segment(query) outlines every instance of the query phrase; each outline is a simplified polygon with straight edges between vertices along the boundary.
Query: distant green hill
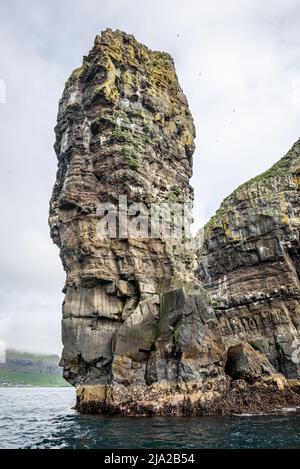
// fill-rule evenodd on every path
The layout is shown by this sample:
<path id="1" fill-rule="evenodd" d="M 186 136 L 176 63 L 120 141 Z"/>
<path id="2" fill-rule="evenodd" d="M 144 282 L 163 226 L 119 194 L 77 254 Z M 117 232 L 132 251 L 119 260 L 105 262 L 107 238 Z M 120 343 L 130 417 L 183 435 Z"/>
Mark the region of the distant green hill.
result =
<path id="1" fill-rule="evenodd" d="M 15 351 L 16 350 L 8 350 L 6 356 L 6 364 L 0 364 L 0 387 L 19 386 L 57 386 L 61 387 L 70 386 L 62 376 L 62 370 L 59 366 L 59 357 L 56 355 L 46 355 Z"/>
<path id="2" fill-rule="evenodd" d="M 58 364 L 59 362 L 59 356 L 54 354 L 52 355 L 36 354 L 28 352 L 24 352 L 13 350 L 8 350 L 6 353 L 6 358 L 7 360 L 11 359 L 32 360 L 38 360 L 50 363 L 54 363 Z"/>

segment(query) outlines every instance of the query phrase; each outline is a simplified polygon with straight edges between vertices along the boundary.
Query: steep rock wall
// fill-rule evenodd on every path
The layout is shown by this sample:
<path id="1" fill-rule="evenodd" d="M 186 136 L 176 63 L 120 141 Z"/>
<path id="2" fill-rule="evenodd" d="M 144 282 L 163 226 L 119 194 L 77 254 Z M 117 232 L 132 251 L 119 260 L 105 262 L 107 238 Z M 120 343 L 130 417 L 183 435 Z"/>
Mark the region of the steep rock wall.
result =
<path id="1" fill-rule="evenodd" d="M 168 381 L 194 379 L 211 374 L 218 375 L 221 369 L 224 351 L 220 339 L 216 318 L 208 299 L 194 273 L 195 254 L 185 249 L 182 241 L 163 239 L 159 236 L 150 238 L 118 236 L 114 239 L 99 236 L 97 229 L 99 203 L 118 204 L 120 195 L 126 195 L 129 204 L 142 201 L 149 210 L 151 204 L 192 203 L 193 191 L 189 183 L 192 172 L 195 130 L 186 99 L 179 85 L 172 58 L 167 54 L 150 50 L 125 33 L 108 30 L 96 37 L 94 46 L 80 68 L 74 71 L 67 83 L 59 107 L 55 149 L 58 157 L 58 172 L 50 207 L 50 222 L 52 239 L 59 247 L 63 264 L 67 274 L 63 312 L 63 338 L 64 348 L 62 358 L 65 378 L 74 385 L 149 385 L 164 380 Z M 208 357 L 211 349 L 213 358 Z"/>
<path id="2" fill-rule="evenodd" d="M 152 51 L 140 44 L 131 36 L 118 31 L 107 30 L 96 38 L 94 46 L 79 69 L 75 70 L 67 82 L 59 106 L 55 148 L 58 160 L 58 171 L 51 201 L 49 222 L 53 241 L 58 245 L 63 265 L 67 275 L 64 291 L 62 334 L 64 347 L 61 361 L 65 378 L 77 388 L 77 409 L 82 412 L 140 415 L 186 415 L 266 410 L 281 404 L 296 404 L 300 398 L 288 389 L 288 383 L 280 371 L 288 377 L 296 377 L 296 370 L 290 359 L 290 344 L 298 329 L 299 304 L 298 205 L 298 169 L 294 167 L 296 149 L 287 163 L 281 164 L 269 189 L 264 180 L 256 184 L 249 183 L 228 199 L 205 229 L 205 244 L 198 257 L 185 232 L 182 237 L 164 237 L 161 233 L 132 235 L 124 232 L 124 207 L 119 208 L 120 196 L 127 198 L 128 205 L 142 203 L 144 208 L 139 213 L 141 223 L 153 205 L 193 204 L 193 191 L 189 183 L 192 172 L 195 130 L 187 102 L 178 82 L 172 58 L 166 53 Z M 99 234 L 99 221 L 105 216 L 115 221 L 116 236 Z M 160 226 L 164 223 L 165 216 L 162 212 L 155 223 Z M 133 212 L 126 218 L 129 225 L 133 219 Z M 174 218 L 171 228 L 177 224 Z"/>
<path id="3" fill-rule="evenodd" d="M 204 231 L 204 244 L 199 253 L 199 277 L 207 290 L 214 298 L 214 304 L 224 342 L 227 348 L 241 342 L 247 342 L 265 355 L 276 369 L 288 378 L 295 379 L 299 377 L 300 369 L 297 360 L 292 360 L 294 341 L 300 338 L 300 284 L 299 280 L 300 266 L 300 229 L 300 141 L 298 141 L 285 156 L 269 170 L 238 188 L 224 201 L 214 217 L 209 221 Z"/>

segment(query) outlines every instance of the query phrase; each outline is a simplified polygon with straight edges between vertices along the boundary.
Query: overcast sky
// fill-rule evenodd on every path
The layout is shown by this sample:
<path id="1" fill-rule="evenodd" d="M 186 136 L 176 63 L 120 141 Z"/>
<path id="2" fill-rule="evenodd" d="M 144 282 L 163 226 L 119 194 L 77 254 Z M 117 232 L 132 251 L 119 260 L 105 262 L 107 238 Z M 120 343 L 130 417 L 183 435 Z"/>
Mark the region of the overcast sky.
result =
<path id="1" fill-rule="evenodd" d="M 1 170 L 0 176 L 1 218 L 0 243 L 1 256 L 0 287 L 0 337 L 9 347 L 38 352 L 61 352 L 60 327 L 62 295 L 64 276 L 57 249 L 50 240 L 47 221 L 49 200 L 56 173 L 56 159 L 53 149 L 57 105 L 66 80 L 73 69 L 81 65 L 82 58 L 91 48 L 96 34 L 108 27 L 129 32 L 152 49 L 168 51 L 174 58 L 180 82 L 188 99 L 197 129 L 197 147 L 194 159 L 195 217 L 197 227 L 202 223 L 203 205 L 205 221 L 211 216 L 222 201 L 236 186 L 266 169 L 283 155 L 299 137 L 300 103 L 300 0 L 150 0 L 0 0 L 0 102 Z M 1 101 L 5 83 L 6 87 L 6 105 Z"/>

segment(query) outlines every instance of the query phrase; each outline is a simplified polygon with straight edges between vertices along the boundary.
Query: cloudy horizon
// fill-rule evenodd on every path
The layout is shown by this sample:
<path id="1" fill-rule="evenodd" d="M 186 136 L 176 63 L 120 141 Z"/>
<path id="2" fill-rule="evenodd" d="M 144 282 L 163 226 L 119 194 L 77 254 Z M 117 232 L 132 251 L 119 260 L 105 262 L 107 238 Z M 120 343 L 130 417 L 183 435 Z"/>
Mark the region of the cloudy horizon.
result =
<path id="1" fill-rule="evenodd" d="M 284 155 L 299 137 L 300 97 L 300 0 L 270 0 L 186 1 L 172 0 L 145 2 L 138 0 L 63 0 L 2 0 L 0 7 L 0 37 L 2 46 L 0 56 L 1 198 L 2 203 L 0 305 L 0 338 L 10 347 L 32 352 L 61 353 L 60 331 L 62 294 L 65 276 L 60 261 L 59 252 L 50 239 L 48 224 L 48 206 L 55 178 L 57 162 L 53 147 L 57 108 L 66 81 L 72 70 L 81 65 L 82 57 L 91 49 L 96 35 L 107 28 L 124 30 L 152 49 L 168 51 L 173 57 L 180 83 L 187 97 L 195 122 L 197 134 L 192 183 L 195 190 L 194 226 L 199 227 L 213 215 L 223 199 L 242 183 L 267 169 Z"/>

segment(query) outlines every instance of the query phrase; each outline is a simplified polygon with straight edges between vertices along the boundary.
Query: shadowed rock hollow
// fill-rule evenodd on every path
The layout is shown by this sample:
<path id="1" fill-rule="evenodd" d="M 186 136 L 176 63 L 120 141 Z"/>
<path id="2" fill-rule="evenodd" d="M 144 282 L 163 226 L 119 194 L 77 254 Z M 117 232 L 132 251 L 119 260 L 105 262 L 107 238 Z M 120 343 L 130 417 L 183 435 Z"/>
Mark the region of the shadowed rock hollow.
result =
<path id="1" fill-rule="evenodd" d="M 237 222 L 231 212 L 232 203 L 227 214 L 227 205 L 205 229 L 205 242 L 200 254 L 182 239 L 165 238 L 158 234 L 150 237 L 125 234 L 118 231 L 115 238 L 99 235 L 99 203 L 118 205 L 120 196 L 126 196 L 128 204 L 143 203 L 148 210 L 155 204 L 193 204 L 193 191 L 189 183 L 192 172 L 195 130 L 187 102 L 178 82 L 172 58 L 166 53 L 152 51 L 137 42 L 134 37 L 118 31 L 107 30 L 96 38 L 94 46 L 79 69 L 75 70 L 67 82 L 59 107 L 55 149 L 58 160 L 58 171 L 50 206 L 50 223 L 52 240 L 59 246 L 64 269 L 67 273 L 62 325 L 64 349 L 61 362 L 65 378 L 77 388 L 77 407 L 81 412 L 154 415 L 183 415 L 227 412 L 234 412 L 233 401 L 242 412 L 243 396 L 260 395 L 252 407 L 255 411 L 268 407 L 266 396 L 270 396 L 269 405 L 274 408 L 274 388 L 279 404 L 297 401 L 298 396 L 290 390 L 284 376 L 297 378 L 297 370 L 290 358 L 291 341 L 297 336 L 298 312 L 299 232 L 291 220 L 298 218 L 298 187 L 294 179 L 286 175 L 277 184 L 285 183 L 281 192 L 290 191 L 291 198 L 275 228 L 285 233 L 284 242 L 290 242 L 286 256 L 276 233 L 270 240 L 266 233 L 273 231 L 270 215 L 264 213 L 260 219 L 253 206 L 259 205 L 261 199 L 248 196 L 253 205 L 247 204 L 247 195 L 238 209 L 244 222 Z M 257 299 L 252 291 L 269 294 L 270 283 L 261 283 L 268 257 L 273 256 L 274 262 L 268 271 L 282 273 L 289 304 L 277 295 L 277 315 L 268 327 L 259 331 L 261 342 L 253 339 L 253 334 L 238 333 L 227 325 L 230 317 L 239 316 L 239 308 L 256 309 Z M 235 299 L 222 286 L 229 281 L 221 267 L 224 257 L 225 268 L 234 271 L 234 266 L 257 262 L 251 278 L 236 272 L 241 285 Z M 243 238 L 227 244 L 228 234 L 234 225 Z M 276 340 L 271 338 L 274 326 L 277 334 L 282 336 L 280 353 L 274 354 Z M 276 196 L 271 189 L 271 200 L 265 198 L 264 207 L 277 206 Z M 265 301 L 261 317 L 267 316 L 272 307 Z"/>

